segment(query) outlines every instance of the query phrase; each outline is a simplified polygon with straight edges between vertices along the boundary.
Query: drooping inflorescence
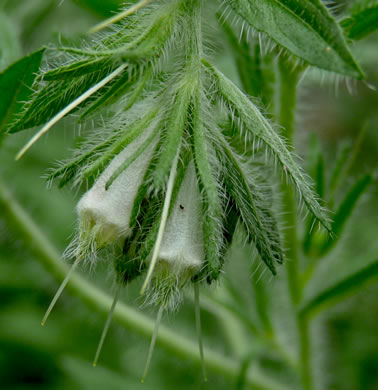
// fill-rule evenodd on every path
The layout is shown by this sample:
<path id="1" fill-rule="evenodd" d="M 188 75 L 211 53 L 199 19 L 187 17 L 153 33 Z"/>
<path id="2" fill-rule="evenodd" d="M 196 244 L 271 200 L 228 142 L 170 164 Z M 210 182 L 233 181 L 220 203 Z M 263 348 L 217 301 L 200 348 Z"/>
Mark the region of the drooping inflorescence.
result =
<path id="1" fill-rule="evenodd" d="M 236 230 L 243 231 L 247 241 L 255 246 L 260 257 L 273 274 L 284 259 L 276 217 L 272 207 L 270 183 L 255 165 L 260 151 L 265 152 L 290 181 L 313 216 L 329 231 L 329 225 L 306 178 L 282 139 L 252 101 L 231 81 L 210 62 L 204 50 L 200 0 L 169 0 L 155 2 L 131 15 L 120 24 L 108 26 L 110 31 L 100 33 L 80 46 L 49 48 L 47 57 L 49 61 L 37 80 L 33 97 L 11 131 L 44 124 L 42 128 L 22 150 L 19 157 L 58 121 L 68 114 L 75 113 L 80 123 L 89 122 L 94 126 L 71 160 L 63 163 L 51 173 L 50 179 L 59 179 L 59 185 L 92 183 L 78 203 L 78 234 L 68 252 L 75 260 L 71 273 L 80 261 L 89 259 L 94 262 L 100 248 L 114 248 L 113 264 L 118 288 L 95 358 L 96 363 L 122 286 L 140 276 L 145 277 L 142 289 L 147 301 L 159 307 L 159 321 L 165 310 L 175 309 L 182 298 L 182 291 L 186 286 L 194 285 L 198 305 L 198 285 L 204 282 L 210 284 L 217 280 L 222 272 L 226 252 L 231 243 Z M 44 322 L 69 278 L 69 274 L 58 291 L 44 318 Z M 260 146 L 255 155 L 247 153 L 255 143 Z M 152 346 L 157 336 L 158 320 Z M 152 353 L 152 348 L 147 363 L 146 372 Z"/>

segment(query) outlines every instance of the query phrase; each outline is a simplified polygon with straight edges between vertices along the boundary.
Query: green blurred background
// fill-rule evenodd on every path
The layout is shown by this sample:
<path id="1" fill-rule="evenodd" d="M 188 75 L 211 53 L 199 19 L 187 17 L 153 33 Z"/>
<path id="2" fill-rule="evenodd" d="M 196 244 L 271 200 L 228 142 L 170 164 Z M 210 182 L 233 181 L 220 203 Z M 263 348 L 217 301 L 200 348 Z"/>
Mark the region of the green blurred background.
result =
<path id="1" fill-rule="evenodd" d="M 44 329 L 39 323 L 59 283 L 32 253 L 0 208 L 0 388 L 5 390 L 38 389 L 242 389 L 243 384 L 209 372 L 209 383 L 203 383 L 200 366 L 157 347 L 146 383 L 142 385 L 140 381 L 150 340 L 135 332 L 112 323 L 97 369 L 91 365 L 105 318 L 89 308 L 78 297 L 65 290 Z M 376 179 L 378 144 L 378 94 L 363 83 L 352 84 L 352 95 L 342 81 L 336 95 L 335 83 L 325 80 L 322 85 L 318 72 L 313 72 L 300 84 L 298 98 L 297 153 L 303 157 L 304 168 L 309 168 L 309 145 L 313 144 L 313 135 L 317 134 L 318 144 L 325 156 L 325 173 L 329 174 L 340 147 L 362 142 L 344 184 L 337 194 L 339 200 L 355 178 L 366 172 L 372 173 L 374 179 L 367 192 L 362 196 L 347 225 L 343 239 L 317 269 L 305 292 L 310 297 L 320 289 L 369 264 L 378 260 L 378 188 Z M 369 284 L 317 317 L 312 327 L 314 376 L 319 389 L 378 389 L 378 283 L 371 279 Z M 55 162 L 68 156 L 78 133 L 67 119 L 43 139 L 19 162 L 14 161 L 15 154 L 33 132 L 29 130 L 8 138 L 0 148 L 0 178 L 61 253 L 71 240 L 76 224 L 75 205 L 81 194 L 69 190 L 48 189 L 42 177 Z M 2 69 L 21 56 L 45 44 L 58 41 L 60 36 L 75 37 L 85 33 L 88 28 L 117 9 L 121 2 L 116 0 L 0 0 L 0 62 Z M 235 356 L 240 362 L 258 353 L 263 372 L 289 389 L 297 388 L 296 382 L 272 356 L 265 357 L 259 342 L 235 321 L 219 302 L 226 302 L 228 291 L 225 285 L 232 285 L 245 300 L 245 313 L 253 318 L 254 312 L 249 295 L 253 295 L 250 283 L 250 248 L 244 249 L 236 242 L 230 253 L 223 283 L 207 292 L 202 318 L 205 346 L 227 356 Z M 368 75 L 370 85 L 378 85 L 378 35 L 373 35 L 353 48 Z M 162 321 L 178 334 L 196 340 L 193 303 L 189 297 L 177 313 L 168 316 Z M 290 325 L 286 312 L 285 301 L 279 293 L 279 284 L 263 272 L 262 280 L 271 290 L 272 310 L 283 334 Z M 81 270 L 92 283 L 112 293 L 112 275 L 105 259 L 92 270 Z M 230 76 L 237 75 L 227 46 L 220 44 L 222 50 L 215 56 L 219 64 Z M 138 309 L 140 302 L 137 282 L 123 290 L 122 300 Z M 149 316 L 155 312 L 143 309 Z M 290 345 L 290 336 L 284 343 Z"/>

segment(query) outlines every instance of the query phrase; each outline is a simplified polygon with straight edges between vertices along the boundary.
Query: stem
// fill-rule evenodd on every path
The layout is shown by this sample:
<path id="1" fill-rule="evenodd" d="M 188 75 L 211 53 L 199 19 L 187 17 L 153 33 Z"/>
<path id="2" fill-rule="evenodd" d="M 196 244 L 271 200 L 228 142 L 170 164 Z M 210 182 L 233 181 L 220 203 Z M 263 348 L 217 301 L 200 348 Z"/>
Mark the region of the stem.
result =
<path id="1" fill-rule="evenodd" d="M 61 261 L 60 254 L 30 217 L 16 201 L 0 179 L 0 213 L 11 221 L 18 236 L 22 238 L 34 254 L 51 273 L 59 283 L 63 281 L 68 271 L 68 266 Z M 111 297 L 92 285 L 81 276 L 73 274 L 67 287 L 71 292 L 80 297 L 85 304 L 105 316 L 107 315 L 113 301 Z M 197 344 L 181 336 L 165 327 L 161 326 L 157 340 L 157 344 L 178 357 L 196 364 L 200 365 L 201 361 Z M 124 327 L 140 334 L 147 338 L 151 338 L 154 327 L 154 321 L 125 304 L 119 302 L 114 311 L 114 320 Z M 205 350 L 206 360 L 206 365 L 208 369 L 234 381 L 239 375 L 239 363 L 214 351 Z M 284 387 L 257 372 L 253 375 L 250 371 L 246 380 L 249 387 L 258 390 L 278 390 Z"/>
<path id="2" fill-rule="evenodd" d="M 269 307 L 269 303 L 267 297 L 266 290 L 264 284 L 260 281 L 261 275 L 261 270 L 259 273 L 257 269 L 254 269 L 252 273 L 251 282 L 255 297 L 256 310 L 260 321 L 266 335 L 273 335 L 273 330 L 272 325 L 267 308 Z"/>
<path id="3" fill-rule="evenodd" d="M 200 306 L 199 287 L 198 283 L 194 283 L 194 295 L 195 317 L 196 327 L 198 339 L 199 352 L 201 360 L 201 365 L 204 382 L 207 382 L 207 375 L 205 365 L 205 361 L 203 349 L 202 334 L 201 327 Z"/>
<path id="4" fill-rule="evenodd" d="M 311 349 L 309 329 L 309 322 L 307 317 L 301 315 L 297 311 L 297 319 L 299 335 L 300 353 L 300 358 L 301 376 L 303 388 L 305 390 L 309 390 L 313 389 L 312 377 L 311 372 Z"/>
<path id="5" fill-rule="evenodd" d="M 287 183 L 283 183 L 282 186 L 284 215 L 286 228 L 284 232 L 284 243 L 287 250 L 286 254 L 287 258 L 286 266 L 290 298 L 295 311 L 299 343 L 299 365 L 303 389 L 309 390 L 313 389 L 311 373 L 309 329 L 309 324 L 307 319 L 299 314 L 299 305 L 302 293 L 299 269 L 298 242 L 297 221 L 295 195 L 293 188 Z M 289 63 L 284 60 L 279 61 L 280 83 L 280 110 L 279 115 L 280 123 L 284 128 L 283 133 L 288 143 L 292 148 L 293 144 L 295 125 L 296 89 L 300 73 L 302 69 L 297 69 L 293 70 Z"/>

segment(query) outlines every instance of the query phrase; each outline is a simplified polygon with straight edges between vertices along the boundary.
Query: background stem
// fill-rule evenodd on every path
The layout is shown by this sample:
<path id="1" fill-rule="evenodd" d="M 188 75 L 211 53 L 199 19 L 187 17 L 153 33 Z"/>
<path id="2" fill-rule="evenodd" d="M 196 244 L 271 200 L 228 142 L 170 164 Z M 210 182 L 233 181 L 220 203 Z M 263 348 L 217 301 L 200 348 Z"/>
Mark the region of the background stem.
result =
<path id="1" fill-rule="evenodd" d="M 289 286 L 289 291 L 292 302 L 296 307 L 300 299 L 299 282 L 298 246 L 295 193 L 290 183 L 282 182 L 282 188 L 284 215 L 285 220 L 284 243 L 287 249 L 286 254 L 287 259 L 286 268 L 288 274 Z M 279 122 L 282 127 L 282 135 L 285 137 L 289 147 L 292 148 L 295 128 L 296 89 L 300 71 L 292 69 L 292 66 L 283 59 L 279 62 L 280 84 L 280 103 Z"/>
<path id="2" fill-rule="evenodd" d="M 302 293 L 301 289 L 299 265 L 297 221 L 295 196 L 294 189 L 287 182 L 282 182 L 283 206 L 283 210 L 285 227 L 284 234 L 284 245 L 287 249 L 286 254 L 286 265 L 289 293 L 295 311 L 298 334 L 299 351 L 298 349 L 299 366 L 303 389 L 308 390 L 313 389 L 311 376 L 310 355 L 309 326 L 305 317 L 299 314 L 299 305 Z M 296 90 L 301 68 L 297 68 L 293 70 L 293 66 L 284 59 L 279 60 L 280 88 L 280 105 L 279 120 L 280 124 L 283 128 L 282 133 L 291 148 L 293 146 L 295 126 Z"/>

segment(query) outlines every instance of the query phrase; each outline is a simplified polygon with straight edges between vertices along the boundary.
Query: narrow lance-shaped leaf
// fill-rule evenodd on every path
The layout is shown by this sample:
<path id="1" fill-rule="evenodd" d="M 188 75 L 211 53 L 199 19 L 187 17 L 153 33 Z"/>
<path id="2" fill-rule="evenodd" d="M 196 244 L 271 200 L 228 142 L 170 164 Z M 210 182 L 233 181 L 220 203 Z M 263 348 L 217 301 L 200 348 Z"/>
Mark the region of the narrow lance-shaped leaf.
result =
<path id="1" fill-rule="evenodd" d="M 317 67 L 354 77 L 363 78 L 363 74 L 351 53 L 346 43 L 341 29 L 322 1 L 318 0 L 229 0 L 228 2 L 233 10 L 246 22 L 256 30 L 266 33 L 270 38 L 296 56 Z"/>
<path id="2" fill-rule="evenodd" d="M 250 134 L 259 141 L 261 141 L 278 162 L 282 169 L 294 183 L 302 199 L 310 211 L 319 222 L 329 231 L 331 231 L 330 225 L 320 206 L 312 189 L 303 174 L 300 168 L 293 158 L 280 136 L 274 130 L 258 109 L 237 86 L 205 60 L 202 60 L 217 86 L 218 92 L 230 109 L 241 122 L 243 131 Z"/>
<path id="3" fill-rule="evenodd" d="M 76 61 L 68 65 L 63 65 L 45 72 L 40 77 L 45 81 L 49 81 L 66 79 L 70 79 L 78 77 L 87 75 L 96 71 L 110 64 L 108 58 L 99 58 L 101 59 L 91 60 L 85 59 Z"/>
<path id="4" fill-rule="evenodd" d="M 325 194 L 325 165 L 323 156 L 320 152 L 316 166 L 315 176 L 314 178 L 316 187 L 316 191 L 320 199 L 323 199 Z"/>
<path id="5" fill-rule="evenodd" d="M 247 94 L 254 96 L 259 96 L 262 89 L 263 78 L 262 77 L 261 71 L 258 65 L 259 57 L 253 58 L 251 54 L 251 46 L 245 33 L 240 36 L 240 38 L 236 35 L 228 21 L 221 21 L 221 25 L 229 42 L 230 47 L 233 52 L 238 72 L 243 88 Z"/>
<path id="6" fill-rule="evenodd" d="M 317 156 L 313 166 L 311 170 L 312 175 L 315 182 L 315 188 L 318 195 L 320 199 L 324 199 L 325 193 L 325 172 L 324 159 L 322 153 L 318 150 Z M 313 239 L 317 229 L 314 229 L 314 225 L 315 221 L 312 215 L 308 221 L 303 243 L 303 249 L 306 254 L 310 253 L 312 244 L 313 244 Z"/>
<path id="7" fill-rule="evenodd" d="M 319 293 L 313 298 L 304 304 L 300 312 L 301 315 L 307 316 L 330 306 L 340 301 L 357 291 L 365 285 L 378 277 L 378 259 L 361 269 L 339 281 L 339 282 Z"/>
<path id="8" fill-rule="evenodd" d="M 135 90 L 129 100 L 126 108 L 130 108 L 134 104 L 142 90 L 144 86 L 144 83 L 139 82 L 136 78 L 134 79 L 133 75 L 125 72 L 111 87 L 81 114 L 80 120 L 82 120 L 102 107 L 111 105 L 112 104 L 123 95 L 127 93 L 133 85 Z M 150 74 L 149 70 L 145 71 Z"/>
<path id="9" fill-rule="evenodd" d="M 326 252 L 337 243 L 344 228 L 346 223 L 350 217 L 353 210 L 362 194 L 365 192 L 371 181 L 371 175 L 365 175 L 356 182 L 352 188 L 347 194 L 337 210 L 332 223 L 332 230 L 335 236 L 333 238 L 329 238 L 325 243 L 322 249 L 323 254 Z"/>
<path id="10" fill-rule="evenodd" d="M 90 73 L 73 78 L 51 81 L 41 82 L 39 89 L 24 106 L 23 110 L 10 130 L 13 133 L 32 127 L 42 125 L 77 98 L 111 73 L 115 66 L 108 61 L 97 64 L 96 68 L 92 68 Z M 97 98 L 97 93 L 75 108 L 79 109 Z M 102 87 L 106 89 L 113 84 L 114 80 L 108 86 Z"/>
<path id="11" fill-rule="evenodd" d="M 329 189 L 331 198 L 331 202 L 333 202 L 333 197 L 335 192 L 338 188 L 343 175 L 344 169 L 348 159 L 352 154 L 350 145 L 345 144 L 341 146 L 341 147 L 336 158 L 336 160 L 330 176 L 329 183 Z"/>
<path id="12" fill-rule="evenodd" d="M 251 44 L 248 39 L 248 34 L 244 31 L 239 38 L 229 23 L 225 20 L 220 22 L 230 44 L 230 48 L 233 52 L 238 72 L 243 89 L 248 95 L 257 97 L 261 99 L 265 107 L 272 109 L 272 103 L 273 87 L 275 76 L 274 70 L 272 64 L 273 53 L 262 55 L 260 43 Z"/>
<path id="13" fill-rule="evenodd" d="M 88 50 L 84 49 L 79 49 L 66 47 L 63 50 L 69 53 L 84 55 L 95 58 L 99 55 L 117 57 L 123 61 L 145 61 L 161 54 L 164 47 L 171 36 L 176 25 L 177 17 L 181 9 L 180 3 L 174 2 L 167 2 L 166 4 L 162 4 L 159 8 L 155 8 L 153 12 L 148 12 L 137 21 L 131 29 L 121 30 L 105 38 L 99 48 L 94 47 Z M 102 47 L 106 47 L 105 51 Z"/>
<path id="14" fill-rule="evenodd" d="M 347 36 L 351 39 L 359 40 L 364 38 L 370 34 L 375 32 L 378 28 L 378 0 L 365 0 L 360 2 L 354 7 L 352 7 L 351 15 L 342 20 L 340 23 L 346 33 Z"/>
<path id="15" fill-rule="evenodd" d="M 193 99 L 192 110 L 193 146 L 193 155 L 200 188 L 202 196 L 203 210 L 204 214 L 202 227 L 204 238 L 205 252 L 206 256 L 205 261 L 206 265 L 204 271 L 207 277 L 209 283 L 218 278 L 221 268 L 222 263 L 220 253 L 222 234 L 220 230 L 222 213 L 221 206 L 217 185 L 209 161 L 209 151 L 204 129 L 204 125 L 201 118 L 201 96 L 197 93 Z"/>
<path id="16" fill-rule="evenodd" d="M 166 180 L 168 176 L 174 159 L 180 146 L 186 123 L 192 91 L 192 87 L 188 85 L 184 85 L 175 95 L 171 113 L 169 115 L 164 135 L 164 139 L 162 145 L 162 151 L 158 161 L 153 175 L 154 179 L 154 183 L 157 188 L 162 188 L 165 184 Z"/>
<path id="17" fill-rule="evenodd" d="M 39 70 L 45 48 L 43 48 L 21 59 L 12 65 L 0 74 L 0 89 L 1 93 L 0 106 L 0 134 L 4 133 L 7 129 L 7 126 L 15 119 L 15 115 L 19 113 L 23 106 L 23 102 L 27 101 L 32 94 L 32 86 L 36 78 L 36 74 Z"/>
<path id="18" fill-rule="evenodd" d="M 134 86 L 133 90 L 128 97 L 126 105 L 124 108 L 124 112 L 130 109 L 135 103 L 138 99 L 142 93 L 148 81 L 150 80 L 152 72 L 152 68 L 148 69 L 137 82 Z"/>
<path id="19" fill-rule="evenodd" d="M 274 275 L 275 273 L 275 262 L 283 263 L 283 254 L 281 249 L 279 237 L 275 219 L 270 209 L 263 200 L 263 195 L 257 185 L 252 187 L 248 179 L 246 171 L 233 153 L 227 142 L 219 137 L 219 147 L 218 151 L 219 157 L 225 165 L 224 176 L 224 183 L 226 187 L 226 191 L 234 201 L 240 219 L 247 233 L 248 241 L 254 243 L 262 260 L 263 260 Z"/>

